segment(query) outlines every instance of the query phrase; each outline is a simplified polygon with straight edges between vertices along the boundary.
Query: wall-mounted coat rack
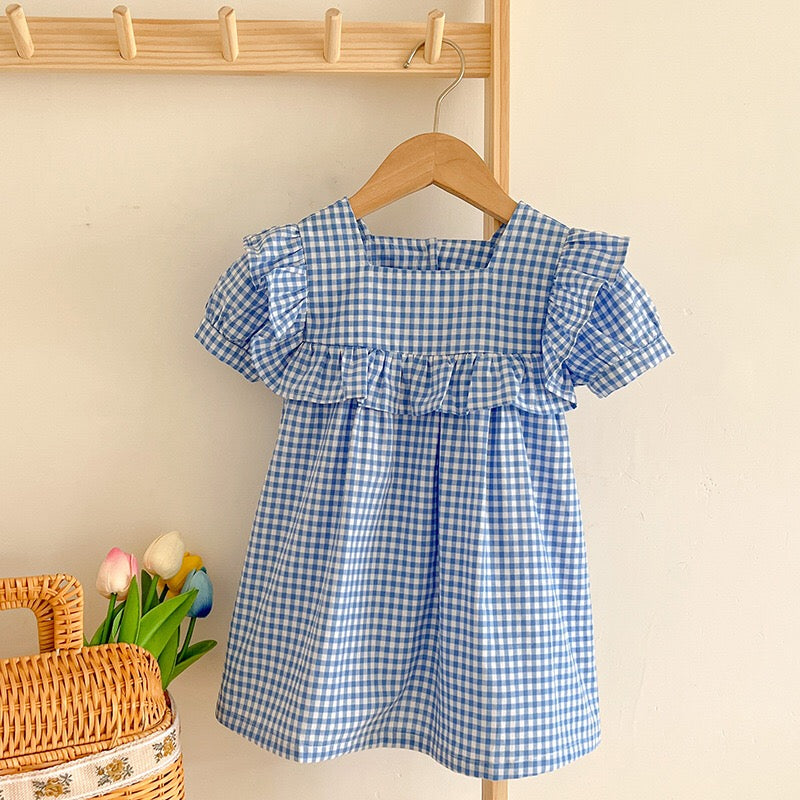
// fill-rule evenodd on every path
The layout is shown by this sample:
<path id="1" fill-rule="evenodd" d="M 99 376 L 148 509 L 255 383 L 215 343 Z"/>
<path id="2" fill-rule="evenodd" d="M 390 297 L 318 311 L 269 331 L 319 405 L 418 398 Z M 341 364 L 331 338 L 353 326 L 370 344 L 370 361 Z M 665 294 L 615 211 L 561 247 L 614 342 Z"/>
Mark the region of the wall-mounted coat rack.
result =
<path id="1" fill-rule="evenodd" d="M 446 22 L 444 11 L 433 9 L 424 22 L 359 22 L 346 20 L 338 8 L 329 8 L 323 20 L 237 20 L 234 8 L 222 5 L 216 20 L 133 18 L 126 5 L 115 6 L 107 18 L 55 17 L 27 17 L 20 3 L 8 4 L 0 21 L 0 71 L 158 72 L 262 75 L 269 73 L 375 73 L 433 77 L 458 76 L 460 69 L 459 57 L 452 48 L 441 49 L 444 34 L 460 46 L 466 59 L 465 78 L 484 78 L 484 158 L 501 186 L 508 192 L 509 152 L 509 68 L 510 0 L 485 0 L 484 23 Z M 424 60 L 410 70 L 403 67 L 407 54 L 421 39 L 425 39 Z M 484 236 L 490 236 L 500 223 L 484 214 Z"/>
<path id="2" fill-rule="evenodd" d="M 0 21 L 0 71 L 164 72 L 262 75 L 269 73 L 376 73 L 433 77 L 459 76 L 462 62 L 453 48 L 441 49 L 444 35 L 459 45 L 465 56 L 464 78 L 484 78 L 484 158 L 498 182 L 508 192 L 509 179 L 509 80 L 510 0 L 486 0 L 483 23 L 446 22 L 443 10 L 431 10 L 424 22 L 358 22 L 346 20 L 338 8 L 329 8 L 321 21 L 279 20 L 237 20 L 234 8 L 222 5 L 216 20 L 133 18 L 126 5 L 115 6 L 107 18 L 57 17 L 27 17 L 20 3 L 8 4 Z M 482 780 L 482 800 L 507 800 L 507 782 Z M 403 67 L 409 53 L 422 38 L 424 42 L 424 61 L 411 70 Z M 500 223 L 485 213 L 484 236 L 490 236 Z"/>

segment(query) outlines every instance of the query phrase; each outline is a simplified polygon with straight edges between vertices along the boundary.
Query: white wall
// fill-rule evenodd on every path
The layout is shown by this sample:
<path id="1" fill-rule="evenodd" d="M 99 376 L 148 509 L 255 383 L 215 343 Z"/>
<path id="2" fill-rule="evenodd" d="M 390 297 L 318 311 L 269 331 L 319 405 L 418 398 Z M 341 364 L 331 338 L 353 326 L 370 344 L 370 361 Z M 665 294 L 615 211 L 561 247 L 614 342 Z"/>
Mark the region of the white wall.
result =
<path id="1" fill-rule="evenodd" d="M 798 475 L 797 372 L 799 87 L 796 3 L 515 2 L 512 8 L 511 194 L 571 225 L 630 235 L 629 267 L 651 293 L 676 356 L 602 401 L 583 388 L 568 422 L 583 508 L 594 600 L 603 738 L 598 750 L 558 771 L 512 782 L 513 799 L 796 798 L 800 737 L 797 483 Z M 316 764 L 291 764 L 219 726 L 213 713 L 229 617 L 253 514 L 277 431 L 281 399 L 213 360 L 191 337 L 216 277 L 240 252 L 242 235 L 303 217 L 359 187 L 395 143 L 431 128 L 434 98 L 449 81 L 350 76 L 202 76 L 0 73 L 3 213 L 0 217 L 2 384 L 0 396 L 0 575 L 73 572 L 87 589 L 87 627 L 97 625 L 106 602 L 93 592 L 97 564 L 113 544 L 140 554 L 155 535 L 176 527 L 205 558 L 216 585 L 216 607 L 201 629 L 221 645 L 171 687 L 181 709 L 189 798 L 478 798 L 479 781 L 452 773 L 419 752 L 376 748 Z M 480 212 L 431 187 L 368 217 L 372 231 L 404 235 L 480 236 Z M 466 80 L 443 104 L 441 128 L 482 149 L 482 82 Z M 239 18 L 321 18 L 327 2 L 240 2 Z M 380 4 L 349 0 L 341 6 L 348 19 L 424 19 L 430 3 Z M 29 616 L 0 614 L 0 657 L 34 651 L 35 639 Z M 139 1 L 133 16 L 215 18 L 217 3 Z M 112 5 L 41 0 L 24 7 L 29 15 L 105 16 Z M 482 20 L 480 0 L 442 5 L 451 20 Z"/>

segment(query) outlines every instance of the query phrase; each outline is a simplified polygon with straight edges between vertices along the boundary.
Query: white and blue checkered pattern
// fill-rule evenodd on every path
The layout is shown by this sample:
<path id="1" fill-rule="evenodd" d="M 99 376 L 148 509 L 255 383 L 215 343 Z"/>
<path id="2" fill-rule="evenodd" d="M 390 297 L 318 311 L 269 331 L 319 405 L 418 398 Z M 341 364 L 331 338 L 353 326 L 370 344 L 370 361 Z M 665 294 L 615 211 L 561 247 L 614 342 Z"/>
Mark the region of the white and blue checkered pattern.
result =
<path id="1" fill-rule="evenodd" d="M 218 359 L 284 397 L 279 433 L 254 521 L 231 621 L 216 717 L 225 726 L 284 758 L 309 763 L 376 746 L 416 749 L 461 774 L 494 780 L 515 779 L 554 770 L 595 749 L 601 738 L 588 568 L 564 412 L 576 406 L 575 385 L 604 397 L 672 354 L 651 298 L 624 266 L 629 237 L 571 228 L 520 201 L 510 220 L 487 241 L 374 236 L 344 198 L 301 220 L 244 237 L 244 251 L 218 279 L 195 337 Z"/>

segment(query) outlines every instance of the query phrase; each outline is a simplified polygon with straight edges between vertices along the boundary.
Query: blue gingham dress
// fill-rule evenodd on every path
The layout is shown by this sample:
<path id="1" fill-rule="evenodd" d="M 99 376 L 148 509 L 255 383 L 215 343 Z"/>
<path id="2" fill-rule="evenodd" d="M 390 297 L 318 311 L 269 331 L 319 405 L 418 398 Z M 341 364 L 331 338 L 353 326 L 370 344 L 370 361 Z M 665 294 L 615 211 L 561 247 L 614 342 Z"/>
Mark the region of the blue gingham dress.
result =
<path id="1" fill-rule="evenodd" d="M 576 407 L 576 385 L 584 385 L 603 398 L 672 354 L 652 300 L 625 266 L 629 237 L 568 226 L 520 201 L 510 219 L 485 241 L 373 235 L 345 197 L 295 223 L 277 225 L 244 237 L 243 252 L 218 279 L 195 336 L 212 354 L 253 382 L 260 381 L 283 399 L 278 436 L 255 515 L 231 621 L 215 716 L 221 724 L 286 759 L 310 763 L 373 747 L 411 748 L 464 775 L 495 780 L 522 778 L 558 768 L 593 750 L 601 740 L 590 592 L 581 515 L 564 413 Z"/>

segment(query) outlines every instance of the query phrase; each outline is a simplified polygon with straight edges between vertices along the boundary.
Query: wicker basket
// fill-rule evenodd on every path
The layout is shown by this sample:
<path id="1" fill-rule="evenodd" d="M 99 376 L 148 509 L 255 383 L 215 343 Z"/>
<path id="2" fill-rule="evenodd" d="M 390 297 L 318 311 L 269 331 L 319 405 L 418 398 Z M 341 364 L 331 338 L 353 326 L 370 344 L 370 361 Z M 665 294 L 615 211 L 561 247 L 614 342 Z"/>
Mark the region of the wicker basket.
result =
<path id="1" fill-rule="evenodd" d="M 39 654 L 0 659 L 0 800 L 33 800 L 50 797 L 155 800 L 183 800 L 185 793 L 182 754 L 180 750 L 178 713 L 171 695 L 162 688 L 159 664 L 150 652 L 135 644 L 117 643 L 83 647 L 83 588 L 77 579 L 67 573 L 0 579 L 0 609 L 30 607 L 38 621 Z"/>

